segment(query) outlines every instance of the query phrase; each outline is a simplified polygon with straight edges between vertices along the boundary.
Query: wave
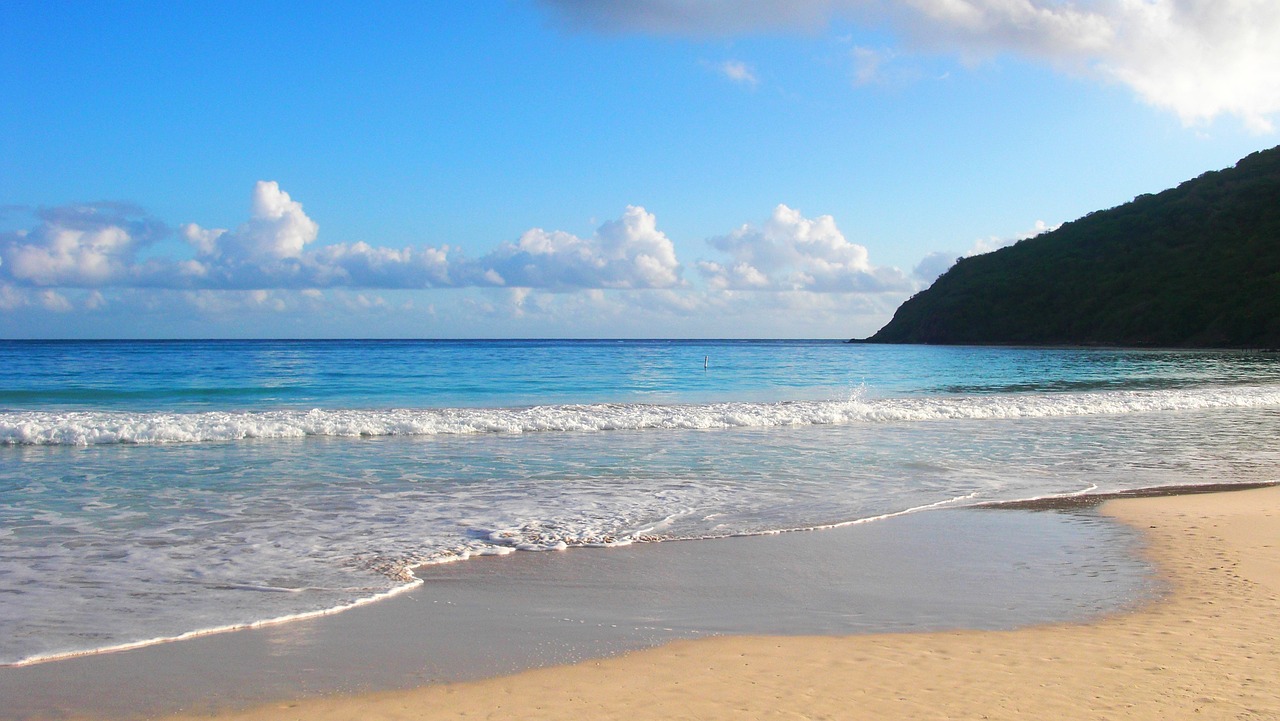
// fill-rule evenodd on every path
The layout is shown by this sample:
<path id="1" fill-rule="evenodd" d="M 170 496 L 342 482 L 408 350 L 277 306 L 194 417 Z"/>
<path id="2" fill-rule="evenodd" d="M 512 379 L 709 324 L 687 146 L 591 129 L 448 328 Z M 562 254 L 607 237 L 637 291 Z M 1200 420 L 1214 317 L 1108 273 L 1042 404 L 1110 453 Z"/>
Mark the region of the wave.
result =
<path id="1" fill-rule="evenodd" d="M 687 430 L 975 419 L 1004 419 L 1121 414 L 1223 408 L 1280 406 L 1280 387 L 1268 385 L 1143 391 L 869 398 L 858 394 L 848 400 L 720 403 L 676 405 L 620 404 L 547 405 L 522 408 L 467 408 L 356 410 L 333 409 L 179 413 L 96 411 L 57 412 L 43 411 L 0 411 L 0 445 L 78 445 L 175 443 L 316 437 L 358 437 L 667 429 Z"/>

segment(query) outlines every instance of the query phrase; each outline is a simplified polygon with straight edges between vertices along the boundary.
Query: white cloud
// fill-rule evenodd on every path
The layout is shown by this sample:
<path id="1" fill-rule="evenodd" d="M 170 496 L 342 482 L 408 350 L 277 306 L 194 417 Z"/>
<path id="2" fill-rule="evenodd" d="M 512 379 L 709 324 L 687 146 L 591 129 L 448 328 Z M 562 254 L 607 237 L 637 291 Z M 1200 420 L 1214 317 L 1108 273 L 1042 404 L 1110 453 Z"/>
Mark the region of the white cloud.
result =
<path id="1" fill-rule="evenodd" d="M 1202 124 L 1224 114 L 1237 116 L 1254 132 L 1272 131 L 1272 117 L 1280 110 L 1280 3 L 1264 0 L 1098 0 L 1068 4 L 1046 0 L 912 0 L 908 4 L 915 12 L 904 18 L 906 31 L 926 46 L 982 54 L 1012 52 L 1040 59 L 1066 70 L 1120 83 L 1132 89 L 1145 103 L 1176 113 L 1186 125 Z"/>
<path id="2" fill-rule="evenodd" d="M 1280 3 L 1271 0 L 907 0 L 797 0 L 783 4 L 761 0 L 639 0 L 627 3 L 600 3 L 587 0 L 543 0 L 574 24 L 603 30 L 708 35 L 790 31 L 820 27 L 837 18 L 890 27 L 918 49 L 955 53 L 968 63 L 1007 53 L 1032 58 L 1061 70 L 1127 86 L 1147 104 L 1176 113 L 1187 125 L 1202 124 L 1222 115 L 1235 115 L 1256 132 L 1271 132 L 1280 106 Z M 855 78 L 874 78 L 877 56 L 855 53 Z"/>
<path id="3" fill-rule="evenodd" d="M 912 284 L 901 271 L 893 268 L 878 268 L 871 265 L 866 248 L 848 241 L 829 214 L 811 220 L 787 205 L 778 205 L 762 227 L 743 226 L 726 236 L 711 239 L 708 243 L 732 257 L 732 262 L 703 261 L 697 266 L 710 287 L 717 289 L 761 290 L 803 290 L 823 292 L 901 292 L 909 289 Z"/>
<path id="4" fill-rule="evenodd" d="M 590 288 L 638 289 L 682 286 L 684 281 L 673 243 L 657 226 L 654 215 L 637 206 L 629 206 L 619 219 L 603 223 L 592 237 L 582 238 L 566 232 L 531 228 L 514 243 L 504 243 L 477 261 L 469 259 L 452 246 L 390 248 L 361 241 L 313 247 L 320 228 L 276 182 L 260 181 L 255 185 L 250 219 L 232 231 L 190 224 L 180 228 L 195 257 L 136 260 L 137 249 L 160 234 L 164 226 L 150 220 L 125 222 L 119 214 L 94 214 L 78 208 L 48 210 L 36 230 L 0 234 L 0 275 L 20 285 L 48 287 L 162 287 L 180 289 L 254 289 L 357 288 L 407 289 L 506 286 L 572 290 Z"/>
<path id="5" fill-rule="evenodd" d="M 506 243 L 475 263 L 480 277 L 512 287 L 531 287 L 561 289 L 600 288 L 627 289 L 672 287 L 682 284 L 681 269 L 671 240 L 657 228 L 655 216 L 639 206 L 628 206 L 621 219 L 603 223 L 591 238 L 582 238 L 563 231 L 547 231 L 537 227 L 527 231 L 514 243 Z"/>
<path id="6" fill-rule="evenodd" d="M 410 288 L 449 287 L 456 284 L 451 275 L 454 265 L 460 262 L 453 257 L 458 255 L 457 251 L 449 246 L 398 249 L 372 246 L 360 240 L 353 244 L 338 244 L 322 247 L 302 258 L 300 268 L 310 280 L 310 285 L 327 287 L 336 286 L 379 288 Z"/>
<path id="7" fill-rule="evenodd" d="M 697 264 L 704 285 L 686 283 L 675 245 L 648 210 L 634 205 L 587 236 L 536 227 L 474 259 L 451 246 L 393 248 L 362 241 L 321 245 L 318 226 L 276 183 L 258 183 L 248 220 L 231 231 L 188 224 L 170 235 L 186 241 L 186 246 L 165 245 L 145 254 L 138 251 L 169 232 L 137 209 L 103 205 L 92 213 L 83 207 L 45 210 L 35 228 L 0 235 L 0 311 L 0 329 L 29 313 L 39 316 L 43 332 L 82 334 L 89 324 L 127 328 L 141 335 L 227 334 L 400 335 L 439 333 L 458 335 L 753 335 L 786 337 L 854 334 L 875 329 L 918 283 L 896 269 L 873 266 L 864 247 L 849 241 L 831 216 L 810 217 L 780 204 L 760 226 L 745 225 L 708 243 L 721 252 Z M 403 290 L 452 289 L 450 293 L 408 296 Z"/>
<path id="8" fill-rule="evenodd" d="M 283 191 L 275 181 L 257 181 L 252 196 L 252 211 L 250 219 L 232 232 L 221 229 L 204 229 L 194 224 L 183 226 L 184 235 L 201 257 L 252 261 L 277 260 L 300 257 L 305 246 L 317 238 L 319 229 L 317 224 L 304 213 L 301 203 L 291 199 L 288 193 Z"/>
<path id="9" fill-rule="evenodd" d="M 122 274 L 125 264 L 133 250 L 133 240 L 124 228 L 110 226 L 92 231 L 86 231 L 54 226 L 37 235 L 28 235 L 25 242 L 12 242 L 4 250 L 5 268 L 14 278 L 38 285 L 82 284 L 93 285 L 110 282 Z"/>
<path id="10" fill-rule="evenodd" d="M 738 262 L 727 267 L 715 261 L 699 261 L 698 268 L 707 281 L 709 287 L 717 290 L 732 289 L 748 289 L 759 290 L 768 289 L 771 285 L 770 279 L 763 273 L 746 262 Z"/>
<path id="11" fill-rule="evenodd" d="M 22 284 L 47 287 L 55 286 L 96 287 L 121 282 L 132 272 L 136 251 L 165 232 L 162 224 L 148 218 L 137 208 L 119 203 L 97 203 L 41 210 L 38 214 L 41 222 L 35 229 L 0 234 L 0 272 Z"/>
<path id="12" fill-rule="evenodd" d="M 730 60 L 720 64 L 719 69 L 726 77 L 735 82 L 752 86 L 758 85 L 758 79 L 751 67 L 742 61 Z"/>
<path id="13" fill-rule="evenodd" d="M 525 304 L 532 292 L 531 288 L 511 288 L 508 293 L 509 300 L 517 315 L 524 315 Z"/>
<path id="14" fill-rule="evenodd" d="M 205 229 L 193 223 L 189 223 L 180 227 L 184 237 L 195 249 L 198 255 L 203 256 L 214 257 L 220 254 L 218 240 L 229 231 L 225 229 Z"/>
<path id="15" fill-rule="evenodd" d="M 1239 116 L 1255 132 L 1273 131 L 1273 118 L 1280 110 L 1280 4 L 1271 0 L 1166 0 L 1162 2 L 1116 2 L 1123 10 L 1115 23 L 1115 41 L 1097 61 L 1099 71 L 1133 88 L 1147 103 L 1176 112 L 1186 124 L 1204 123 L 1223 113 Z"/>

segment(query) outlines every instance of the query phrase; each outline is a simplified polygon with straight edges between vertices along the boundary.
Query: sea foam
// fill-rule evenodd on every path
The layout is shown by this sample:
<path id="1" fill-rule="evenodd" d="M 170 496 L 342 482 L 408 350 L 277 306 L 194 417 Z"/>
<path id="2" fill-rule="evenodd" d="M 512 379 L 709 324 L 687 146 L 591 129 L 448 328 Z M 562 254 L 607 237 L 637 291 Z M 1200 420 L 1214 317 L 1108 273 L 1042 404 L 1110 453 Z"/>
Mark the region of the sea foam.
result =
<path id="1" fill-rule="evenodd" d="M 316 437 L 422 436 L 497 433 L 678 429 L 685 430 L 979 419 L 1002 419 L 1121 414 L 1218 408 L 1244 408 L 1280 405 L 1280 387 L 1268 386 L 1230 386 L 1169 390 L 867 398 L 859 393 L 846 400 L 773 402 L 769 403 L 737 402 L 662 405 L 617 403 L 497 408 L 388 409 L 384 410 L 332 409 L 175 413 L 96 411 L 12 411 L 0 413 L 0 445 L 81 445 L 175 443 Z"/>

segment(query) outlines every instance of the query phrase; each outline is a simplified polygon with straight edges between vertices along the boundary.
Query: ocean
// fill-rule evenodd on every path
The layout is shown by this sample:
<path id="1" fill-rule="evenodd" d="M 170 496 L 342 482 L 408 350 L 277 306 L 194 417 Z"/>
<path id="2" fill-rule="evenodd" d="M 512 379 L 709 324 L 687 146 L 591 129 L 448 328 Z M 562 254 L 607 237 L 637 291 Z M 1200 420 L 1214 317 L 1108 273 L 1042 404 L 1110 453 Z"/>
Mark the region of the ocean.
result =
<path id="1" fill-rule="evenodd" d="M 339 610 L 403 592 L 419 583 L 414 568 L 480 556 L 766 534 L 860 524 L 991 502 L 1161 486 L 1280 480 L 1280 354 L 1254 352 L 881 346 L 822 341 L 3 341 L 0 350 L 0 665 L 21 664 Z"/>

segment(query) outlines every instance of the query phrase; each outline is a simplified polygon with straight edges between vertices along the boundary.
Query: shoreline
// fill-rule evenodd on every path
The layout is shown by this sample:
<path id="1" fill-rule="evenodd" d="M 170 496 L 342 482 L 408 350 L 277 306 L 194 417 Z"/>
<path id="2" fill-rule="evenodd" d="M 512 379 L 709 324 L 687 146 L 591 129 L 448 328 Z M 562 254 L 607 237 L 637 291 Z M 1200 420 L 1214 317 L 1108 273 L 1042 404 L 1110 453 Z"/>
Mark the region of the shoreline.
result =
<path id="1" fill-rule="evenodd" d="M 966 505 L 951 499 L 881 515 L 811 527 L 790 528 L 716 538 L 668 539 L 659 542 L 705 541 L 823 531 L 860 525 L 943 508 L 1046 511 L 1092 508 L 1112 500 L 1216 493 L 1258 489 L 1280 485 L 1280 481 L 1264 482 L 1195 484 L 1150 487 L 1098 493 L 1087 492 L 1005 501 L 992 501 Z M 420 587 L 423 582 L 421 575 L 439 563 L 429 563 L 412 567 L 413 578 L 402 585 L 334 607 L 269 618 L 241 624 L 193 630 L 176 635 L 121 643 L 104 647 L 36 656 L 9 663 L 0 663 L 0 669 L 21 668 L 186 641 L 207 636 L 259 629 L 334 615 L 389 599 Z M 443 563 L 461 563 L 472 559 L 468 557 L 449 561 Z"/>
<path id="2" fill-rule="evenodd" d="M 957 497 L 883 514 L 807 527 L 797 527 L 713 537 L 640 540 L 618 545 L 699 542 L 817 532 L 847 528 L 894 519 L 919 513 L 946 509 L 1045 510 L 1066 510 L 1092 507 L 1113 498 L 1202 493 L 1280 485 L 1280 481 L 1271 482 L 1233 484 L 1185 485 L 1145 488 L 1103 493 L 1084 492 L 1015 500 L 964 504 L 965 497 Z M 0 663 L 0 669 L 17 669 L 136 650 L 223 634 L 231 634 L 332 616 L 387 600 L 419 588 L 434 567 L 460 563 L 495 555 L 482 553 L 412 566 L 408 570 L 411 577 L 402 585 L 332 607 L 255 620 L 250 622 L 196 629 L 173 635 L 118 643 L 95 648 L 37 655 L 14 662 Z M 559 550 L 588 550 L 590 545 Z"/>
<path id="3" fill-rule="evenodd" d="M 1235 492 L 1280 486 L 1280 481 L 1262 481 L 1264 482 L 1188 484 L 1149 487 L 1097 493 L 1092 492 L 1057 495 L 1026 499 L 987 502 L 976 504 L 969 507 L 1002 510 L 1066 510 L 1095 507 L 1114 500 L 1167 497 Z"/>
<path id="4" fill-rule="evenodd" d="M 1070 718 L 1280 718 L 1280 696 L 1271 683 L 1280 673 L 1280 518 L 1280 486 L 1111 500 L 1102 512 L 1143 532 L 1146 552 L 1169 585 L 1169 591 L 1138 609 L 1087 622 L 1033 626 L 1011 631 L 960 631 L 830 637 L 735 636 L 683 641 L 619 656 L 467 683 L 430 685 L 411 690 L 303 700 L 218 715 L 226 721 L 269 719 L 421 719 L 512 716 L 534 719 L 594 717 L 600 719 L 843 717 L 848 718 L 1025 718 L 1029 715 Z"/>
<path id="5" fill-rule="evenodd" d="M 1094 509 L 1056 513 L 959 507 L 903 515 L 880 522 L 806 532 L 722 538 L 693 543 L 663 543 L 477 558 L 465 563 L 423 567 L 424 584 L 407 593 L 340 614 L 38 664 L 0 669 L 0 697 L 9 699 L 0 719 L 154 717 L 181 711 L 228 712 L 282 699 L 343 695 L 504 676 L 528 670 L 614 656 L 683 639 L 725 635 L 845 635 L 963 628 L 1012 628 L 1054 620 L 1085 620 L 1135 605 L 1154 593 L 1150 567 L 1136 559 L 1136 533 L 1099 517 Z"/>
<path id="6" fill-rule="evenodd" d="M 140 650 L 167 644 L 175 644 L 211 636 L 256 630 L 336 615 L 348 611 L 384 601 L 414 590 L 422 584 L 421 579 L 415 577 L 403 585 L 366 597 L 332 607 L 257 620 L 245 623 L 197 629 L 174 635 L 126 642 L 90 649 L 38 655 L 7 663 L 0 663 L 0 669 L 20 669 L 84 658 L 102 656 L 129 651 Z"/>

